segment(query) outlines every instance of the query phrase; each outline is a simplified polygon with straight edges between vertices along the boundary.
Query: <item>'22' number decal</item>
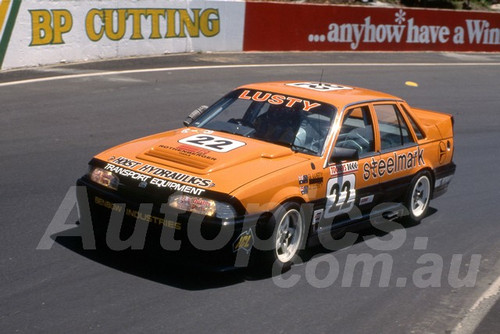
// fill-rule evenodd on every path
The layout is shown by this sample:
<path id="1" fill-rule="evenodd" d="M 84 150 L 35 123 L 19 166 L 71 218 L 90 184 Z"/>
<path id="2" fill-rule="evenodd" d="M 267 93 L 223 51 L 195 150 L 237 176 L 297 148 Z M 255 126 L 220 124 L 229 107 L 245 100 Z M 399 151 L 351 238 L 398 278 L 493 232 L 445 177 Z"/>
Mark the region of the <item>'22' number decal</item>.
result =
<path id="1" fill-rule="evenodd" d="M 224 147 L 232 144 L 232 142 L 228 140 L 214 140 L 214 138 L 210 136 L 199 136 L 197 139 L 187 140 L 188 143 L 195 144 L 220 151 L 220 150 L 224 150 Z"/>
<path id="2" fill-rule="evenodd" d="M 213 135 L 195 135 L 179 140 L 179 143 L 185 144 L 202 148 L 218 152 L 228 152 L 232 150 L 245 145 L 245 143 L 221 137 Z"/>
<path id="3" fill-rule="evenodd" d="M 327 186 L 327 200 L 324 215 L 325 218 L 332 218 L 340 214 L 345 213 L 351 210 L 354 204 L 356 196 L 355 185 L 355 174 L 342 175 L 344 176 L 329 179 Z"/>

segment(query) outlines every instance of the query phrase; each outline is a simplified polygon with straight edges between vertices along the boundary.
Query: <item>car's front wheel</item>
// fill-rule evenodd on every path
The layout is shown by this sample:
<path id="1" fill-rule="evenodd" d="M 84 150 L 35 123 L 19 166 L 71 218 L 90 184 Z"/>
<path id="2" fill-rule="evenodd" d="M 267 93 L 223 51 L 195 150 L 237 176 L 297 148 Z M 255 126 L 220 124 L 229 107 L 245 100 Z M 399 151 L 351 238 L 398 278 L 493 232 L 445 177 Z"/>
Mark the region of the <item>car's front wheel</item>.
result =
<path id="1" fill-rule="evenodd" d="M 302 213 L 301 213 L 299 204 L 292 202 L 287 202 L 280 206 L 267 221 L 267 228 L 261 228 L 269 233 L 258 233 L 267 238 L 269 242 L 266 250 L 262 250 L 256 249 L 252 254 L 250 262 L 252 271 L 270 273 L 271 270 L 281 272 L 288 269 L 295 261 L 305 241 L 306 224 Z"/>
<path id="2" fill-rule="evenodd" d="M 299 210 L 293 205 L 288 205 L 288 207 L 283 214 L 278 217 L 278 223 L 274 237 L 275 246 L 274 250 L 275 254 L 275 259 L 284 265 L 290 262 L 297 254 L 302 244 L 304 232 L 304 224 L 302 216 Z"/>

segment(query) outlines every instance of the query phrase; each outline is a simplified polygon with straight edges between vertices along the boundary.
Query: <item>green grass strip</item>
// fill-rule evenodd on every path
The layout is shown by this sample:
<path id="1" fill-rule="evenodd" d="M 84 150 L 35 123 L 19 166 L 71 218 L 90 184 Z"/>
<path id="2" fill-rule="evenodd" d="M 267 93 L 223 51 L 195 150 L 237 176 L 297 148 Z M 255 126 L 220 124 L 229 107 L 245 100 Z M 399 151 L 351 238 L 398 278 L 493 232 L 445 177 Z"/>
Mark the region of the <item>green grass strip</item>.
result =
<path id="1" fill-rule="evenodd" d="M 0 69 L 2 68 L 4 59 L 10 40 L 16 21 L 17 16 L 21 5 L 21 0 L 12 0 L 12 6 L 4 31 L 2 38 L 0 42 Z"/>

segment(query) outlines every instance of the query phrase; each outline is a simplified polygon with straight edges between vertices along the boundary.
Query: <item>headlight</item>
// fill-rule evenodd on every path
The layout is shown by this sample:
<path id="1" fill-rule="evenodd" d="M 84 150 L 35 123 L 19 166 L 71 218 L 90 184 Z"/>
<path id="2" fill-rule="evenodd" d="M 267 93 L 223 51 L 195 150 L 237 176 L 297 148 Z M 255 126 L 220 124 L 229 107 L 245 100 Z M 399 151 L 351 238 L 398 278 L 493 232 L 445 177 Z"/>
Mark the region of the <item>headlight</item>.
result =
<path id="1" fill-rule="evenodd" d="M 111 172 L 105 170 L 101 168 L 95 167 L 96 168 L 91 168 L 89 175 L 90 175 L 90 179 L 94 182 L 111 189 L 116 190 L 117 190 L 119 182 L 119 181 L 118 177 Z"/>
<path id="2" fill-rule="evenodd" d="M 220 202 L 213 200 L 200 197 L 196 197 L 182 194 L 178 194 L 170 196 L 168 202 L 170 206 L 177 209 L 195 213 L 212 217 L 215 216 L 219 218 L 234 218 L 235 214 L 233 207 L 229 204 Z"/>

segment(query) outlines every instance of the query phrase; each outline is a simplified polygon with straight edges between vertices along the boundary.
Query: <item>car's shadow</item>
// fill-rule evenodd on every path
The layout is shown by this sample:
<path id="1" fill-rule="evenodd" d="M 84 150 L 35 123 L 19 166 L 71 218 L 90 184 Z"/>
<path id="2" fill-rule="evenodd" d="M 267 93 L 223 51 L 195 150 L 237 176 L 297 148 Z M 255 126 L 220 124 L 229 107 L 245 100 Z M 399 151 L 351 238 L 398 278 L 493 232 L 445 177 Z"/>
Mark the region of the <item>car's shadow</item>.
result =
<path id="1" fill-rule="evenodd" d="M 81 237 L 67 235 L 82 235 L 78 231 L 78 226 L 71 230 L 50 236 L 59 244 L 70 250 L 91 260 L 117 270 L 139 277 L 159 283 L 187 290 L 201 290 L 218 288 L 238 284 L 248 280 L 266 279 L 271 277 L 271 273 L 259 272 L 250 273 L 243 269 L 221 272 L 214 272 L 192 268 L 180 265 L 160 256 L 154 256 L 149 252 L 145 252 L 138 250 L 113 251 L 105 249 L 88 250 L 83 247 Z M 348 244 L 354 245 L 375 237 L 382 238 L 394 230 L 403 228 L 409 229 L 419 224 L 391 224 L 387 226 L 367 227 L 355 232 L 356 238 Z M 301 259 L 304 263 L 316 256 L 333 252 L 330 247 L 319 245 L 301 252 Z M 433 215 L 437 210 L 430 207 L 427 216 Z M 340 245 L 337 249 L 345 248 Z"/>
<path id="2" fill-rule="evenodd" d="M 302 252 L 301 259 L 304 263 L 319 255 L 333 253 L 338 250 L 347 248 L 374 238 L 379 238 L 382 240 L 387 240 L 387 236 L 392 232 L 402 229 L 410 229 L 419 225 L 421 223 L 393 221 L 387 221 L 373 226 L 368 223 L 359 229 L 351 230 L 348 227 L 345 231 L 340 230 L 336 235 L 332 237 L 330 241 L 324 241 L 317 246 Z M 425 217 L 426 218 L 435 214 L 438 210 L 430 206 Z M 350 238 L 345 236 L 344 232 L 348 232 L 353 233 L 354 237 Z M 392 240 L 390 236 L 388 240 Z"/>
<path id="3" fill-rule="evenodd" d="M 243 282 L 245 278 L 244 272 L 236 270 L 225 272 L 218 272 L 202 271 L 192 268 L 180 265 L 159 256 L 154 256 L 149 252 L 138 250 L 131 250 L 115 251 L 98 247 L 94 250 L 84 249 L 80 237 L 52 235 L 52 237 L 57 243 L 70 250 L 91 260 L 109 267 L 141 278 L 187 290 L 200 290 L 217 288 L 237 284 Z M 64 233 L 78 235 L 79 226 Z"/>

